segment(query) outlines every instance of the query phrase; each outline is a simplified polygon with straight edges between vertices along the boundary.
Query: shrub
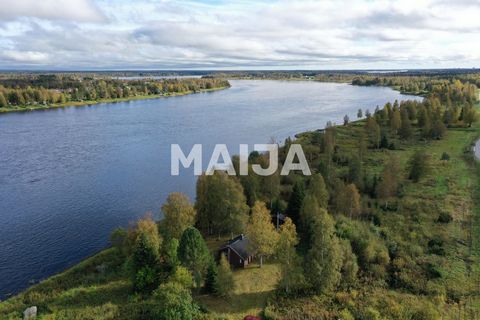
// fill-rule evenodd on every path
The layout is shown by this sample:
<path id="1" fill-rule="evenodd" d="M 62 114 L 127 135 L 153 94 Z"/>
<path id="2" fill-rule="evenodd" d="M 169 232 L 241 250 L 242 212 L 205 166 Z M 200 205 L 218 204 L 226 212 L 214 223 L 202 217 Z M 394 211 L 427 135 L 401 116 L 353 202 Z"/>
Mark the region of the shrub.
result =
<path id="1" fill-rule="evenodd" d="M 136 291 L 140 291 L 144 292 L 153 290 L 154 289 L 156 284 L 157 284 L 157 273 L 155 269 L 151 267 L 147 266 L 145 266 L 136 272 L 134 279 L 134 287 Z"/>
<path id="2" fill-rule="evenodd" d="M 443 247 L 444 243 L 444 241 L 440 239 L 436 238 L 437 239 L 431 239 L 428 243 L 428 252 L 432 254 L 441 255 L 441 256 L 445 255 L 445 251 Z"/>
<path id="3" fill-rule="evenodd" d="M 158 303 L 153 313 L 154 315 L 154 319 L 163 320 L 180 319 L 196 319 L 199 313 L 199 308 L 193 301 L 190 291 L 177 282 L 168 282 L 161 285 L 154 293 L 154 298 Z"/>
<path id="4" fill-rule="evenodd" d="M 437 220 L 437 222 L 442 223 L 450 223 L 453 219 L 451 215 L 447 212 L 441 212 L 438 217 Z"/>
<path id="5" fill-rule="evenodd" d="M 443 151 L 441 158 L 441 160 L 446 161 L 450 160 L 450 155 L 448 153 L 444 152 Z"/>
<path id="6" fill-rule="evenodd" d="M 127 235 L 127 234 L 126 230 L 120 227 L 116 228 L 110 235 L 110 242 L 112 246 L 112 247 L 116 248 L 118 252 L 122 252 Z"/>

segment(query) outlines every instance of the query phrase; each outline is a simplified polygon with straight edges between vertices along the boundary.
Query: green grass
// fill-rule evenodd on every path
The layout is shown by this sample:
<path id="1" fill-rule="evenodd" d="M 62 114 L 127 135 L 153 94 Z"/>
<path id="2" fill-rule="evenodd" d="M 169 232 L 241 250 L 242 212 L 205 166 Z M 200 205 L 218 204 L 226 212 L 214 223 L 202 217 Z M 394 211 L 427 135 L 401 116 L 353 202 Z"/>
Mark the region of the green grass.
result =
<path id="1" fill-rule="evenodd" d="M 279 272 L 277 264 L 266 264 L 261 268 L 255 263 L 244 269 L 235 269 L 234 276 L 236 287 L 232 296 L 229 300 L 221 299 L 208 295 L 200 295 L 195 297 L 197 301 L 211 312 L 221 316 L 228 317 L 232 319 L 242 319 L 247 315 L 259 315 L 265 306 L 268 299 L 273 294 L 279 278 Z"/>

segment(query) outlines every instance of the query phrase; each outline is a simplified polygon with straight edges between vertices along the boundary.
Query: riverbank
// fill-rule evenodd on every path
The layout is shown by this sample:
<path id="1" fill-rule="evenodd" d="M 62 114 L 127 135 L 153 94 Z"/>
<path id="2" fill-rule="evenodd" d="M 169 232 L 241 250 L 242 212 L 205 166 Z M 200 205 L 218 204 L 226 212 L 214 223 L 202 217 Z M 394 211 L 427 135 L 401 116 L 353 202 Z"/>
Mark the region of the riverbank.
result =
<path id="1" fill-rule="evenodd" d="M 218 91 L 230 88 L 230 86 L 225 86 L 223 87 L 214 88 L 208 89 L 204 89 L 197 91 L 188 91 L 177 93 L 169 93 L 157 95 L 140 95 L 122 98 L 105 99 L 95 100 L 75 101 L 71 101 L 63 103 L 58 103 L 46 105 L 23 106 L 19 106 L 12 108 L 0 108 L 0 113 L 23 112 L 43 110 L 70 107 L 93 105 L 104 103 L 111 103 L 124 102 L 138 100 L 156 99 L 163 98 L 183 96 L 193 94 L 204 93 Z"/>

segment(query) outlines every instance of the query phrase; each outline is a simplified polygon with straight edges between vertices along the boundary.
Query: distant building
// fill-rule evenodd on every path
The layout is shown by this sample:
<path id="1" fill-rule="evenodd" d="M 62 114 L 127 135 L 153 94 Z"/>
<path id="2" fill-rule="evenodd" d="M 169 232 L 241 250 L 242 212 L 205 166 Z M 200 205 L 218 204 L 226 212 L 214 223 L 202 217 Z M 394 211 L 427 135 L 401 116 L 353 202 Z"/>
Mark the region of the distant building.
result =
<path id="1" fill-rule="evenodd" d="M 249 240 L 242 234 L 241 234 L 230 241 L 220 248 L 219 255 L 224 254 L 232 267 L 240 268 L 246 267 L 253 259 L 253 255 L 250 251 L 248 247 Z"/>

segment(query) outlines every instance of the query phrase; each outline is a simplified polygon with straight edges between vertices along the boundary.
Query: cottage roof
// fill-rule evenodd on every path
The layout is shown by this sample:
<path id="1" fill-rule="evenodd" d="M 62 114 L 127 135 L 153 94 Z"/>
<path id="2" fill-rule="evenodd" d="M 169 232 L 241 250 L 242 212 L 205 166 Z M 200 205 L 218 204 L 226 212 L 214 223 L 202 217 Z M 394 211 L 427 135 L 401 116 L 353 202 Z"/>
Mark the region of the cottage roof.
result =
<path id="1" fill-rule="evenodd" d="M 227 248 L 229 248 L 236 252 L 241 258 L 245 260 L 252 255 L 248 247 L 249 242 L 245 235 L 241 234 L 228 242 L 226 245 L 221 248 L 221 250 L 223 250 Z"/>

